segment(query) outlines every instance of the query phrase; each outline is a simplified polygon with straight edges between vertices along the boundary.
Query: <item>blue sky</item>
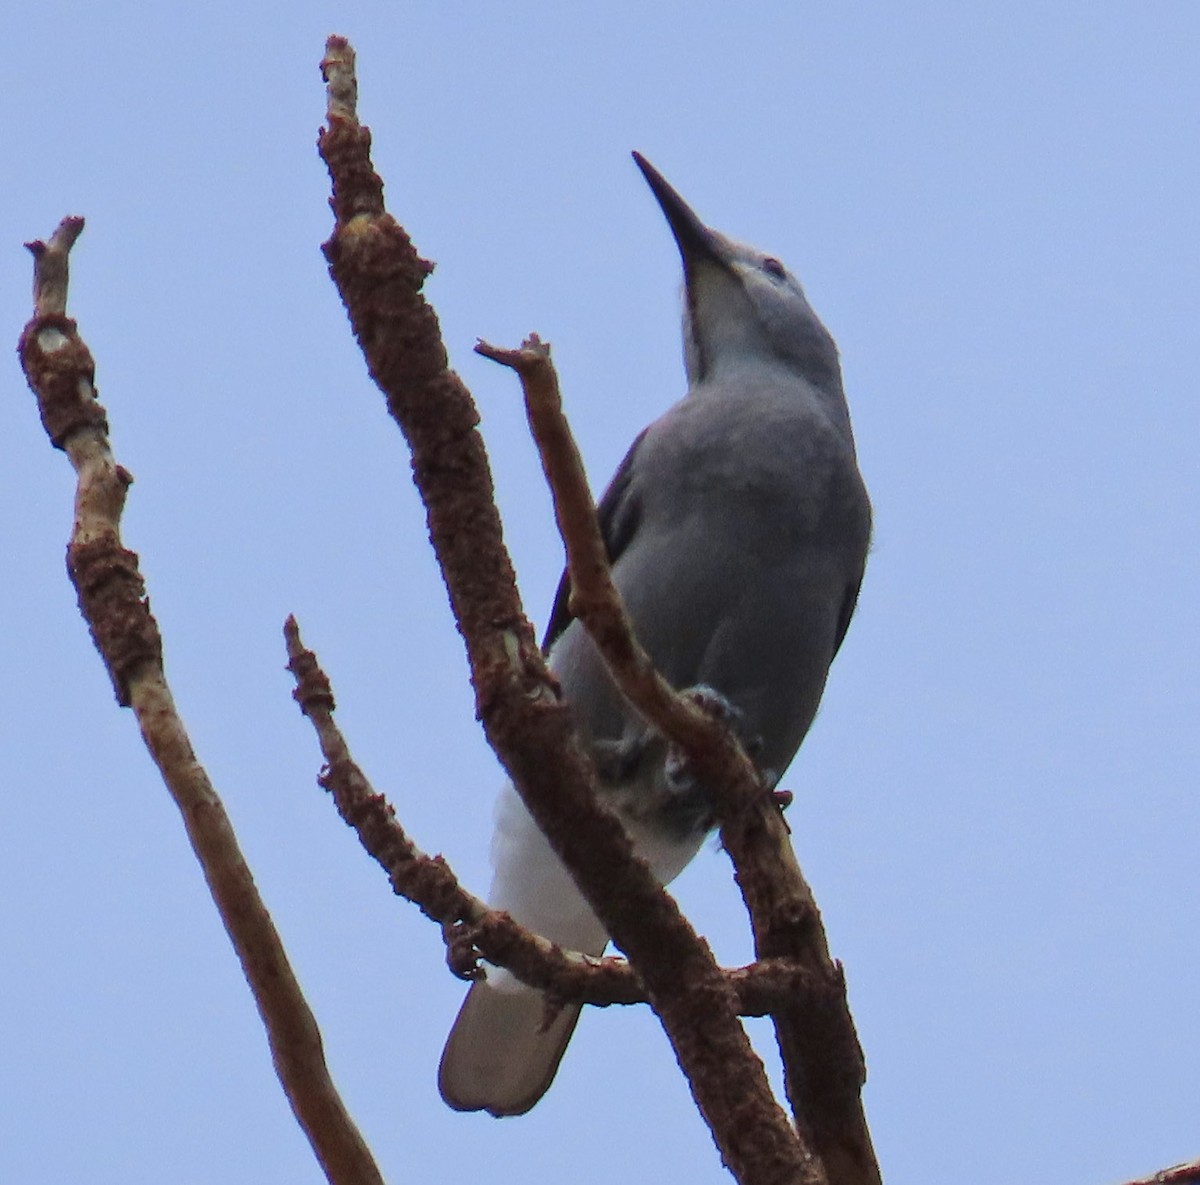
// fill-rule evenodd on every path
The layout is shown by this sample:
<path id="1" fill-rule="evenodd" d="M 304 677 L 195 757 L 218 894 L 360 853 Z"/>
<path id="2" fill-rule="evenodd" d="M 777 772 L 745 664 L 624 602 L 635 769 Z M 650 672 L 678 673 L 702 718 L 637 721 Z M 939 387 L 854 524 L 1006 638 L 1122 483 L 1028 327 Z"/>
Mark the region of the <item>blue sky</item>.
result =
<path id="1" fill-rule="evenodd" d="M 92 349 L 119 459 L 135 474 L 124 531 L 142 557 L 175 691 L 324 1029 L 332 1070 L 389 1179 L 486 1170 L 493 1181 L 727 1180 L 651 1015 L 631 1008 L 587 1015 L 550 1095 L 520 1121 L 451 1114 L 435 1095 L 435 1060 L 460 998 L 433 927 L 393 897 L 316 787 L 316 745 L 290 699 L 279 626 L 294 611 L 336 684 L 342 727 L 418 842 L 484 889 L 490 805 L 501 776 L 475 725 L 463 658 L 429 552 L 402 445 L 364 371 L 318 249 L 329 228 L 326 178 L 313 146 L 324 104 L 317 64 L 328 32 L 348 34 L 359 52 L 361 103 L 392 209 L 439 268 L 429 285 L 455 365 L 476 394 L 528 611 L 544 621 L 562 558 L 512 376 L 470 354 L 476 336 L 511 345 L 533 329 L 553 343 L 571 416 L 597 487 L 639 429 L 682 393 L 675 248 L 628 151 L 641 149 L 712 224 L 784 258 L 837 339 L 878 528 L 862 599 L 816 726 L 787 777 L 796 843 L 846 971 L 869 1067 L 867 1111 L 889 1185 L 970 1172 L 973 1182 L 1113 1182 L 1195 1155 L 1200 797 L 1196 365 L 1200 8 L 1191 3 L 607 5 L 602 10 L 458 4 L 83 5 L 26 10 L 5 73 L 9 182 L 0 198 L 0 304 L 12 343 L 29 313 L 29 260 L 19 245 L 76 212 L 89 220 L 75 256 L 71 306 Z M 28 1183 L 322 1179 L 277 1087 L 252 1003 L 173 810 L 90 645 L 62 569 L 73 479 L 47 442 L 13 363 L 0 406 L 5 697 L 0 835 L 0 1142 L 5 1176 Z M 710 847 L 678 882 L 678 897 L 725 961 L 743 961 L 749 948 L 726 860 Z"/>

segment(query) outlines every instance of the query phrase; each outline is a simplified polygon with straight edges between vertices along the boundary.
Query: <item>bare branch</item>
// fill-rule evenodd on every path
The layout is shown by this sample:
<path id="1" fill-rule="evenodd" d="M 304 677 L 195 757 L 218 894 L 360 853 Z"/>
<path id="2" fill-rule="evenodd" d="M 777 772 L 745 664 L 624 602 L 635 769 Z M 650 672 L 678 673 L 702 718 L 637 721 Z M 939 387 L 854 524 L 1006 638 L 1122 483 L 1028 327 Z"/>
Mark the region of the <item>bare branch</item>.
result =
<path id="1" fill-rule="evenodd" d="M 1124 1183 L 1126 1185 L 1200 1185 L 1200 1159 L 1181 1164 L 1159 1171 L 1151 1176 Z"/>
<path id="2" fill-rule="evenodd" d="M 331 38 L 325 59 L 327 77 L 339 80 L 318 145 L 333 178 L 334 233 L 323 248 L 368 366 L 412 448 L 414 477 L 426 507 L 430 534 L 471 663 L 478 712 L 486 734 L 548 840 L 575 877 L 585 897 L 643 980 L 726 1163 L 741 1182 L 770 1183 L 824 1182 L 821 1165 L 800 1143 L 771 1094 L 765 1073 L 737 1019 L 736 996 L 706 947 L 633 851 L 621 823 L 597 801 L 594 771 L 544 663 L 521 607 L 493 499 L 489 466 L 477 428 L 478 414 L 462 382 L 449 370 L 435 315 L 419 293 L 430 268 L 382 205 L 382 184 L 369 161 L 369 133 L 346 108 L 341 71 L 351 69 L 344 39 Z"/>
<path id="3" fill-rule="evenodd" d="M 67 253 L 83 227 L 83 219 L 65 219 L 48 244 L 30 244 L 35 260 L 35 315 L 24 328 L 19 347 L 22 364 L 52 443 L 66 451 L 78 476 L 75 524 L 68 550 L 68 569 L 84 616 L 111 677 L 120 704 L 133 707 L 146 744 L 180 812 L 213 897 L 240 960 L 268 1034 L 275 1067 L 295 1113 L 331 1183 L 335 1185 L 382 1185 L 382 1176 L 340 1099 L 325 1066 L 319 1030 L 302 994 L 267 910 L 258 894 L 221 801 L 196 758 L 163 673 L 160 635 L 149 608 L 136 554 L 122 547 L 119 524 L 131 475 L 116 463 L 108 445 L 105 411 L 96 400 L 93 360 L 73 321 L 66 317 Z"/>
<path id="4" fill-rule="evenodd" d="M 842 968 L 832 960 L 815 900 L 801 871 L 777 802 L 764 789 L 759 775 L 730 729 L 707 715 L 663 680 L 638 642 L 613 581 L 605 547 L 582 463 L 564 413 L 548 345 L 531 335 L 519 350 L 504 350 L 480 341 L 477 352 L 518 371 L 528 417 L 553 497 L 557 522 L 566 547 L 572 608 L 590 634 L 624 696 L 657 729 L 684 749 L 702 781 L 717 794 L 722 843 L 730 855 L 752 923 L 758 959 L 789 959 L 827 987 L 818 1008 L 791 998 L 773 1014 L 796 1125 L 808 1130 L 833 1185 L 878 1185 L 880 1177 L 861 1103 L 865 1065 L 847 1004 Z"/>

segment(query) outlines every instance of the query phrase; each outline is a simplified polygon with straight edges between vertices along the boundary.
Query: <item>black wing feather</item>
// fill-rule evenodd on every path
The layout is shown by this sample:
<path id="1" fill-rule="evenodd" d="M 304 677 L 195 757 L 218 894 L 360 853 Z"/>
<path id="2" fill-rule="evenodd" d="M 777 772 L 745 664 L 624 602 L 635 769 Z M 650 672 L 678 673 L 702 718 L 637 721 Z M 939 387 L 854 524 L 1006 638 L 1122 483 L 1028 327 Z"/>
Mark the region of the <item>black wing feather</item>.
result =
<path id="1" fill-rule="evenodd" d="M 837 634 L 832 657 L 836 655 L 846 635 L 850 622 L 855 611 L 860 590 L 862 577 L 860 576 L 859 580 L 852 585 L 847 587 L 840 610 Z"/>
<path id="2" fill-rule="evenodd" d="M 597 508 L 598 519 L 610 564 L 615 564 L 636 531 L 641 515 L 640 503 L 632 487 L 632 465 L 633 459 L 646 434 L 644 429 L 636 438 L 616 471 Z M 569 573 L 564 570 L 556 592 L 542 645 L 543 653 L 547 653 L 567 628 L 573 618 L 569 608 L 570 588 Z"/>

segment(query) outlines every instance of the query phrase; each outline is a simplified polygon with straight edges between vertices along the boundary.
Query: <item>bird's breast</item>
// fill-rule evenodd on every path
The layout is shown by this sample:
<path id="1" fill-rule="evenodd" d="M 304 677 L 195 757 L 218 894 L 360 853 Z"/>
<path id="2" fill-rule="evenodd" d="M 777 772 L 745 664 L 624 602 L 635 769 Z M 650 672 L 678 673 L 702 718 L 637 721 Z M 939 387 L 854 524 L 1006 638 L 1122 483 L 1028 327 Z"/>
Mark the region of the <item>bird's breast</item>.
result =
<path id="1" fill-rule="evenodd" d="M 750 546 L 828 537 L 843 539 L 848 521 L 870 515 L 851 440 L 840 421 L 803 384 L 775 385 L 735 393 L 699 390 L 683 400 L 649 430 L 638 457 L 637 492 L 645 518 L 684 531 L 697 529 L 728 533 L 728 542 Z"/>

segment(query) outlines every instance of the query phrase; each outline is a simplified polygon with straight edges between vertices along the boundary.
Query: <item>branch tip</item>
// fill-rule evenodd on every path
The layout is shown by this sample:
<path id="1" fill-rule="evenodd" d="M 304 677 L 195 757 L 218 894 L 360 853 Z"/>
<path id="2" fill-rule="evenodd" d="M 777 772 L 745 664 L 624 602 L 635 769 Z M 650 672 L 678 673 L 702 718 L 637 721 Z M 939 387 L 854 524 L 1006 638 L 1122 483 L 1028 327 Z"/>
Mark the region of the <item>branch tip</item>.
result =
<path id="1" fill-rule="evenodd" d="M 324 56 L 320 64 L 322 75 L 327 87 L 327 115 L 330 120 L 338 119 L 357 123 L 357 84 L 354 48 L 344 36 L 332 35 L 327 38 Z"/>
<path id="2" fill-rule="evenodd" d="M 50 249 L 68 253 L 86 225 L 83 216 L 66 216 L 60 222 L 48 242 L 37 240 L 26 242 L 25 247 L 38 258 Z"/>
<path id="3" fill-rule="evenodd" d="M 297 622 L 293 614 L 288 616 L 283 628 L 288 658 L 287 668 L 295 678 L 296 686 L 292 694 L 304 715 L 313 718 L 314 710 L 320 709 L 326 716 L 334 711 L 336 705 L 330 681 L 321 668 L 314 653 L 303 646 Z M 332 760 L 327 753 L 327 759 Z"/>
<path id="4" fill-rule="evenodd" d="M 531 333 L 522 343 L 521 347 L 514 349 L 496 346 L 482 339 L 478 339 L 474 348 L 475 352 L 480 355 L 516 371 L 519 375 L 526 376 L 544 366 L 552 370 L 550 359 L 551 352 L 549 343 L 543 342 L 536 333 Z"/>
<path id="5" fill-rule="evenodd" d="M 283 625 L 283 632 L 287 648 L 288 658 L 295 658 L 303 649 L 298 623 L 294 614 L 289 614 Z"/>
<path id="6" fill-rule="evenodd" d="M 70 251 L 84 229 L 85 221 L 82 216 L 65 216 L 47 241 L 33 240 L 24 244 L 34 257 L 34 270 L 33 291 L 36 316 L 65 315 L 69 275 L 68 259 Z"/>

